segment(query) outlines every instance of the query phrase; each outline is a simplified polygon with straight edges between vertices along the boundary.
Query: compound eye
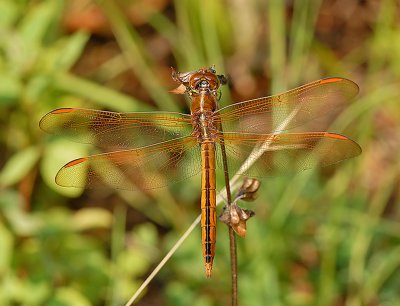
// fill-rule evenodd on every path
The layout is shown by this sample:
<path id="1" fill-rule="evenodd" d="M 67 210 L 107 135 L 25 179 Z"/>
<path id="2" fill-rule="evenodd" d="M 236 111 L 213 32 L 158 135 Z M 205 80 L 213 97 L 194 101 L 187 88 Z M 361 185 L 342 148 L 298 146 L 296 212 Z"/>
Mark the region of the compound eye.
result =
<path id="1" fill-rule="evenodd" d="M 201 77 L 197 75 L 198 76 L 193 76 L 190 81 L 189 83 L 189 87 L 193 89 L 199 88 L 198 87 L 199 82 L 200 84 Z"/>
<path id="2" fill-rule="evenodd" d="M 208 78 L 207 83 L 208 81 L 208 85 L 211 89 L 215 90 L 213 89 L 217 89 L 219 85 L 218 84 L 218 80 L 214 78 Z"/>

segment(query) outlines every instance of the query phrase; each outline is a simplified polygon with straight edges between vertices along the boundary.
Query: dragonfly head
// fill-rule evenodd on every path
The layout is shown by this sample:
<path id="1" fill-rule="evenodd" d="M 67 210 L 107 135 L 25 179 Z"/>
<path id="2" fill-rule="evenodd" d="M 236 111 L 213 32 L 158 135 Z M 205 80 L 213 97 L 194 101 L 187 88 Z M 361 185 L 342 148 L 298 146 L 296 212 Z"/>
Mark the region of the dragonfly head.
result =
<path id="1" fill-rule="evenodd" d="M 172 78 L 180 84 L 176 89 L 169 91 L 176 94 L 182 94 L 186 93 L 190 96 L 198 95 L 202 93 L 205 94 L 209 94 L 217 96 L 217 93 L 220 86 L 226 84 L 227 80 L 224 75 L 217 75 L 214 66 L 209 68 L 205 68 L 195 71 L 180 73 L 176 71 L 172 68 Z"/>

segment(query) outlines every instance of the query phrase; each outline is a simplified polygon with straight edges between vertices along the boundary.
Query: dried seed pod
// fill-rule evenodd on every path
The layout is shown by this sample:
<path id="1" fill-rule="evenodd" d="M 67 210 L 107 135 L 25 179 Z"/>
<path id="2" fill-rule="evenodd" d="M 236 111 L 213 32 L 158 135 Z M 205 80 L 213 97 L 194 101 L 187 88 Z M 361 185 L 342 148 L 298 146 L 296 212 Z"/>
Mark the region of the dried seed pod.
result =
<path id="1" fill-rule="evenodd" d="M 255 213 L 250 210 L 240 208 L 235 202 L 230 205 L 226 205 L 223 210 L 223 211 L 219 217 L 220 220 L 232 228 L 239 236 L 244 237 L 246 236 L 246 223 L 248 219 L 252 217 Z"/>
<path id="2" fill-rule="evenodd" d="M 242 186 L 240 188 L 236 197 L 235 201 L 239 199 L 246 201 L 254 201 L 256 198 L 256 193 L 260 187 L 261 183 L 258 179 L 250 178 L 246 177 L 243 182 Z"/>

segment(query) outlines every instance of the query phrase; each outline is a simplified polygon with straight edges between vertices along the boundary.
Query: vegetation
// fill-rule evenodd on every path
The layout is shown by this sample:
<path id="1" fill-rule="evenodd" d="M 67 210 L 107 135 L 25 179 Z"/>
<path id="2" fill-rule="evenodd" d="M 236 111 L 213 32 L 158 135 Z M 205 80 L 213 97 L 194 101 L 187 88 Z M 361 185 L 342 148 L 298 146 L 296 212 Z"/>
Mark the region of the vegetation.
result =
<path id="1" fill-rule="evenodd" d="M 309 171 L 290 177 L 280 177 L 264 180 L 257 201 L 247 206 L 257 213 L 249 222 L 246 239 L 238 238 L 239 301 L 241 305 L 387 305 L 400 305 L 400 207 L 399 203 L 400 156 L 397 152 L 400 145 L 400 10 L 396 0 L 371 1 L 308 0 L 298 1 L 117 1 L 105 0 L 96 2 L 39 0 L 1 0 L 0 8 L 0 305 L 121 305 L 127 301 L 148 274 L 199 213 L 199 176 L 159 190 L 129 192 L 105 188 L 101 190 L 62 189 L 53 182 L 57 170 L 68 161 L 95 152 L 95 148 L 44 134 L 38 127 L 39 119 L 50 110 L 60 107 L 80 107 L 121 111 L 167 110 L 187 112 L 185 100 L 167 94 L 174 85 L 170 77 L 170 66 L 186 71 L 215 64 L 218 71 L 230 75 L 231 86 L 223 89 L 221 104 L 226 104 L 279 92 L 326 76 L 342 76 L 356 81 L 361 89 L 360 95 L 337 120 L 330 131 L 341 132 L 357 141 L 363 149 L 362 156 L 332 168 Z M 227 305 L 230 300 L 230 271 L 227 228 L 220 222 L 213 277 L 207 280 L 204 276 L 199 227 L 186 241 L 152 283 L 140 301 L 141 305 Z M 217 178 L 219 188 L 223 189 L 223 176 Z"/>

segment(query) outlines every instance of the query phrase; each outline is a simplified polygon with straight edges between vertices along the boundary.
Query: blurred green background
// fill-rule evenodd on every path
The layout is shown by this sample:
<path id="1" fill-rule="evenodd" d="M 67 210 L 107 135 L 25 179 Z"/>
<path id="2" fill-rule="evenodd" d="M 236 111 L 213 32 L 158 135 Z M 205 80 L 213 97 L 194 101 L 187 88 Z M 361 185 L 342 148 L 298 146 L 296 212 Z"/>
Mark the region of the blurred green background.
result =
<path id="1" fill-rule="evenodd" d="M 218 72 L 229 74 L 231 85 L 223 89 L 222 105 L 276 93 L 326 76 L 342 76 L 356 81 L 361 89 L 358 99 L 347 108 L 330 131 L 342 132 L 361 144 L 363 154 L 334 168 L 310 170 L 294 176 L 264 180 L 257 201 L 247 206 L 257 213 L 249 223 L 246 240 L 238 237 L 239 305 L 380 305 L 391 306 L 400 305 L 400 153 L 400 3 L 394 0 L 335 1 L 331 0 L 265 1 L 260 0 L 202 1 L 177 0 L 129 1 L 0 0 L 0 305 L 120 305 L 125 303 L 153 268 L 199 213 L 200 191 L 199 177 L 151 192 L 126 192 L 108 189 L 86 191 L 57 187 L 53 181 L 57 170 L 68 161 L 94 152 L 94 148 L 47 135 L 39 129 L 38 122 L 44 114 L 57 107 L 80 107 L 121 111 L 166 110 L 188 112 L 186 99 L 167 94 L 175 85 L 170 78 L 170 66 L 186 72 L 215 63 Z M 205 279 L 199 227 L 192 234 L 147 289 L 137 305 L 228 305 L 230 301 L 230 268 L 226 225 L 219 223 L 217 250 L 212 279 Z M 217 188 L 224 187 L 221 176 Z"/>

